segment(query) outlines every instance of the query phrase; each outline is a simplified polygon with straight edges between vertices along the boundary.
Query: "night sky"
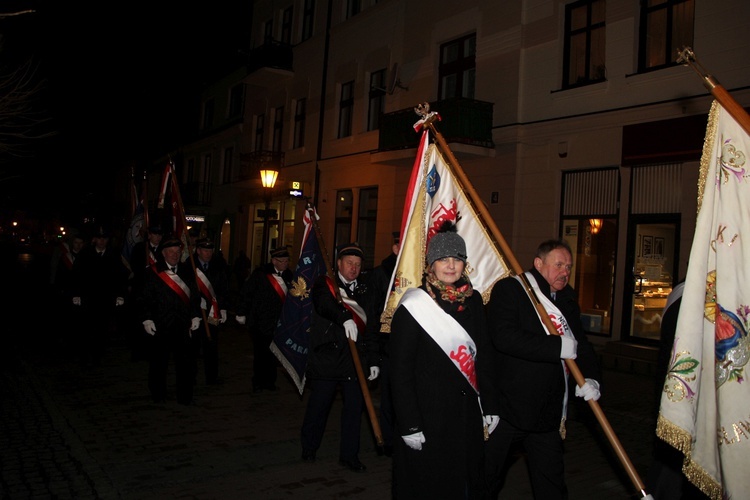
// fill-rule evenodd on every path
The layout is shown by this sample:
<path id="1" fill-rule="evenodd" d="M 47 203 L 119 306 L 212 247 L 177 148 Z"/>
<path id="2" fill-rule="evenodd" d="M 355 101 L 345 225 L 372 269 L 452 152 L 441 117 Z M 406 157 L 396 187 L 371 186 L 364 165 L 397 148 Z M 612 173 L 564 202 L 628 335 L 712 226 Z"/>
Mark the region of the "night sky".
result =
<path id="1" fill-rule="evenodd" d="M 196 130 L 201 89 L 231 64 L 237 62 L 239 51 L 248 48 L 251 4 L 235 7 L 211 6 L 205 2 L 195 6 L 175 2 L 172 10 L 156 5 L 164 2 L 69 2 L 54 0 L 2 1 L 0 14 L 35 8 L 35 13 L 0 18 L 0 71 L 5 74 L 29 61 L 34 70 L 34 81 L 42 86 L 32 97 L 34 116 L 44 120 L 34 127 L 34 133 L 49 134 L 47 138 L 19 140 L 22 155 L 0 151 L 0 208 L 6 210 L 17 206 L 76 205 L 85 199 L 106 200 L 111 196 L 113 173 L 123 165 L 144 165 L 189 139 Z M 0 131 L 3 117 L 0 109 Z"/>

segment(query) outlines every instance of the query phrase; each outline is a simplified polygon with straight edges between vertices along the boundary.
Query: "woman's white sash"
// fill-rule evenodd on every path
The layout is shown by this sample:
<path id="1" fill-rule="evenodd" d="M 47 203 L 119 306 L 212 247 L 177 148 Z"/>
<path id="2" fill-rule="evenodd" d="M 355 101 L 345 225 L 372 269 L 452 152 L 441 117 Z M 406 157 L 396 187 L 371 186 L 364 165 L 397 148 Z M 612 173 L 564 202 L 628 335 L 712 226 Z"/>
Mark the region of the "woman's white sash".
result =
<path id="1" fill-rule="evenodd" d="M 476 346 L 473 340 L 466 331 L 455 319 L 440 308 L 425 290 L 418 288 L 410 288 L 403 295 L 400 302 L 431 337 L 436 342 L 474 389 L 479 394 L 475 367 L 476 351 Z M 398 331 L 391 334 L 398 335 Z"/>

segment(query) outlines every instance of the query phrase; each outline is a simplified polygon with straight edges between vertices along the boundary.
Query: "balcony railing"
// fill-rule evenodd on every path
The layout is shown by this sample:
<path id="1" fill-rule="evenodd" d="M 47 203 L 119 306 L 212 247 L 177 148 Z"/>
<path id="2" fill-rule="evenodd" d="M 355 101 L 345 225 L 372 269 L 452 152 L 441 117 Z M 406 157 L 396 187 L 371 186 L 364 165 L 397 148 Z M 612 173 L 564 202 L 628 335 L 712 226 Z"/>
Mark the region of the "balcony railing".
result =
<path id="1" fill-rule="evenodd" d="M 284 160 L 285 156 L 283 152 L 263 150 L 242 154 L 240 158 L 240 170 L 238 176 L 239 180 L 245 180 L 252 179 L 260 181 L 259 171 L 266 168 L 272 168 L 279 171 L 284 165 Z"/>
<path id="2" fill-rule="evenodd" d="M 247 66 L 248 74 L 263 68 L 274 68 L 291 71 L 293 70 L 293 51 L 291 45 L 269 39 L 263 45 L 251 50 L 248 55 L 248 64 Z"/>
<path id="3" fill-rule="evenodd" d="M 453 98 L 430 103 L 430 110 L 438 112 L 443 121 L 436 122 L 436 127 L 448 143 L 459 143 L 489 148 L 495 147 L 492 139 L 493 103 L 486 102 L 463 98 Z M 412 108 L 384 114 L 381 120 L 379 138 L 379 149 L 383 151 L 418 147 L 419 134 L 414 133 L 413 125 L 419 118 Z"/>

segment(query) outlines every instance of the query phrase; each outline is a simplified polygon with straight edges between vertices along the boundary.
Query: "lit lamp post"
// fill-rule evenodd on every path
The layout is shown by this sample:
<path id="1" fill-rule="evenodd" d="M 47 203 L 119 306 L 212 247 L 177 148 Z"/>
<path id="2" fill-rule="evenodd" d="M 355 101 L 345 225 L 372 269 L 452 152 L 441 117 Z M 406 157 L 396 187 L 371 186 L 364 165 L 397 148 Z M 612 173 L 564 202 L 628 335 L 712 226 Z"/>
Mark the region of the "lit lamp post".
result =
<path id="1" fill-rule="evenodd" d="M 260 169 L 261 182 L 264 189 L 265 208 L 262 213 L 263 219 L 262 248 L 261 246 L 261 262 L 265 262 L 265 259 L 268 253 L 269 233 L 270 202 L 273 188 L 274 188 L 279 172 L 271 169 Z"/>

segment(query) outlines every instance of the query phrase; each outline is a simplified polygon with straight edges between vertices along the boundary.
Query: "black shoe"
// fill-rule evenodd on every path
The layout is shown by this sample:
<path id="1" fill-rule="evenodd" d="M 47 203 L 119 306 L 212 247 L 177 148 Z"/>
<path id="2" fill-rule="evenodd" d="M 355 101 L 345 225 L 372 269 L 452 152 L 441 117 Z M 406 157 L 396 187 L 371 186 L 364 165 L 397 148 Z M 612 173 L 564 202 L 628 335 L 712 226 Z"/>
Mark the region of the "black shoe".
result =
<path id="1" fill-rule="evenodd" d="M 393 446 L 391 445 L 384 445 L 383 449 L 384 455 L 388 457 L 392 457 L 393 453 Z"/>
<path id="2" fill-rule="evenodd" d="M 263 388 L 267 390 L 273 392 L 274 392 L 278 391 L 278 387 L 274 385 L 270 386 L 267 386 Z"/>
<path id="3" fill-rule="evenodd" d="M 253 389 L 253 393 L 258 394 L 256 393 L 260 393 L 262 392 L 262 388 L 258 387 L 254 387 Z"/>
<path id="4" fill-rule="evenodd" d="M 208 385 L 222 385 L 223 383 L 223 379 L 221 378 L 215 378 L 217 379 L 207 380 L 206 383 Z"/>
<path id="5" fill-rule="evenodd" d="M 302 460 L 306 462 L 315 462 L 316 460 L 316 452 L 314 451 L 307 450 L 303 450 L 302 456 Z"/>
<path id="6" fill-rule="evenodd" d="M 346 460 L 340 459 L 339 464 L 346 467 L 350 470 L 354 472 L 361 473 L 366 471 L 366 466 L 359 461 L 357 458 L 350 460 Z"/>

